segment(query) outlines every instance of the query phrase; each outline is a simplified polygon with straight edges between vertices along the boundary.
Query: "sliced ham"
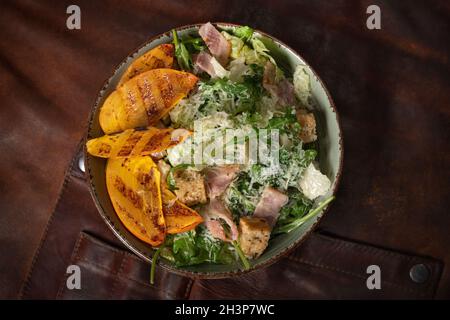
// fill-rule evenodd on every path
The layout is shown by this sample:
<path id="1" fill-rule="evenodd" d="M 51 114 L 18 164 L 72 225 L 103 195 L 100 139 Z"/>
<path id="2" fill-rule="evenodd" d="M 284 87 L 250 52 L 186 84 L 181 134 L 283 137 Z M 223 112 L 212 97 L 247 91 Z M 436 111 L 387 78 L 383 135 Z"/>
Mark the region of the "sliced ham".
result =
<path id="1" fill-rule="evenodd" d="M 295 93 L 293 84 L 288 80 L 287 79 L 283 79 L 278 83 L 277 90 L 278 97 L 281 104 L 285 106 L 291 106 L 295 104 Z"/>
<path id="2" fill-rule="evenodd" d="M 194 72 L 198 73 L 202 72 L 206 72 L 207 73 L 212 77 L 216 74 L 215 73 L 211 60 L 213 58 L 211 55 L 204 51 L 203 51 L 198 54 L 194 56 L 193 57 L 194 68 Z"/>
<path id="3" fill-rule="evenodd" d="M 223 68 L 221 64 L 213 57 L 205 51 L 202 51 L 194 57 L 193 61 L 194 63 L 194 70 L 198 71 L 202 71 L 207 73 L 213 78 L 221 78 L 225 77 L 229 75 L 229 71 Z"/>
<path id="4" fill-rule="evenodd" d="M 277 82 L 276 79 L 276 66 L 268 60 L 264 68 L 263 81 L 263 86 L 273 97 L 277 99 L 280 104 L 284 106 L 290 106 L 295 104 L 295 92 L 294 87 L 292 83 L 286 79 L 283 79 Z"/>
<path id="5" fill-rule="evenodd" d="M 206 184 L 209 197 L 211 199 L 218 197 L 223 194 L 230 184 L 236 177 L 239 170 L 239 165 L 226 165 L 222 166 L 217 166 L 212 168 L 207 171 L 206 176 Z"/>
<path id="6" fill-rule="evenodd" d="M 224 66 L 227 64 L 229 56 L 231 52 L 231 46 L 229 42 L 225 38 L 212 24 L 208 22 L 200 27 L 199 34 L 205 42 L 209 50 L 222 66 Z"/>
<path id="7" fill-rule="evenodd" d="M 206 226 L 212 235 L 214 237 L 228 242 L 233 241 L 238 239 L 239 233 L 238 229 L 232 218 L 231 212 L 227 208 L 219 199 L 213 197 L 207 205 L 203 207 L 201 211 L 204 217 L 205 223 Z M 230 233 L 228 237 L 225 232 L 221 220 L 225 223 L 230 227 Z"/>
<path id="8" fill-rule="evenodd" d="M 227 241 L 227 237 L 226 236 L 221 222 L 218 220 L 208 219 L 210 220 L 205 220 L 205 222 L 204 223 L 207 228 L 213 237 L 219 239 L 223 241 Z"/>
<path id="9" fill-rule="evenodd" d="M 263 192 L 260 200 L 257 205 L 253 215 L 255 217 L 261 218 L 266 220 L 270 227 L 274 226 L 278 218 L 281 208 L 286 205 L 289 199 L 286 195 L 275 189 L 271 187 L 266 187 Z"/>
<path id="10" fill-rule="evenodd" d="M 202 208 L 202 212 L 204 216 L 206 226 L 212 235 L 214 237 L 226 241 L 233 241 L 237 239 L 239 235 L 238 229 L 232 218 L 232 214 L 223 203 L 220 197 L 225 191 L 229 185 L 236 177 L 239 170 L 239 165 L 226 165 L 224 166 L 219 166 L 209 169 L 206 173 L 206 177 L 205 181 L 208 194 L 210 201 L 207 205 Z M 228 238 L 226 234 L 221 221 L 221 220 L 229 226 L 231 232 Z"/>

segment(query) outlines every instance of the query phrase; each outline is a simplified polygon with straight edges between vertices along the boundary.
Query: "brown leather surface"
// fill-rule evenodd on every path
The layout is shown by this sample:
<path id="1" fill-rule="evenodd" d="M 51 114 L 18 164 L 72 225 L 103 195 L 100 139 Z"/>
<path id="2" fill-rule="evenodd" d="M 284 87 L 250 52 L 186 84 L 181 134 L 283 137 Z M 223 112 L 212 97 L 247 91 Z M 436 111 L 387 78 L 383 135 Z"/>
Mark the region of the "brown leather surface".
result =
<path id="1" fill-rule="evenodd" d="M 448 206 L 449 184 L 450 95 L 449 56 L 450 7 L 446 1 L 376 1 L 382 11 L 382 30 L 370 31 L 365 27 L 366 9 L 374 1 L 263 1 L 243 3 L 239 1 L 198 1 L 194 2 L 157 1 L 76 1 L 82 12 L 82 30 L 66 29 L 66 8 L 72 1 L 2 1 L 0 5 L 0 130 L 0 297 L 17 298 L 42 238 L 47 239 L 45 231 L 64 179 L 64 172 L 84 132 L 88 113 L 103 82 L 122 59 L 148 38 L 179 25 L 207 21 L 225 21 L 251 25 L 273 35 L 300 52 L 324 80 L 334 99 L 341 119 L 345 146 L 344 172 L 336 201 L 320 226 L 321 230 L 341 237 L 418 256 L 432 257 L 443 262 L 443 269 L 434 297 L 450 299 L 450 251 L 447 246 L 450 242 Z M 314 285 L 308 286 L 305 279 L 318 274 L 315 269 L 296 280 L 305 282 L 299 296 L 327 289 L 328 281 L 318 276 Z M 207 281 L 193 284 L 192 297 L 204 297 L 224 287 Z M 65 253 L 72 253 L 76 239 L 71 238 L 47 258 L 58 262 L 58 255 L 64 246 L 63 262 L 68 262 Z M 83 229 L 96 231 L 106 228 L 98 217 Z M 49 286 L 61 284 L 61 278 L 54 280 L 47 274 Z M 66 225 L 66 229 L 78 237 L 81 231 Z M 343 297 L 356 297 L 359 291 L 341 293 Z M 79 203 L 73 200 L 84 211 L 91 203 Z M 64 234 L 65 229 L 55 231 Z"/>

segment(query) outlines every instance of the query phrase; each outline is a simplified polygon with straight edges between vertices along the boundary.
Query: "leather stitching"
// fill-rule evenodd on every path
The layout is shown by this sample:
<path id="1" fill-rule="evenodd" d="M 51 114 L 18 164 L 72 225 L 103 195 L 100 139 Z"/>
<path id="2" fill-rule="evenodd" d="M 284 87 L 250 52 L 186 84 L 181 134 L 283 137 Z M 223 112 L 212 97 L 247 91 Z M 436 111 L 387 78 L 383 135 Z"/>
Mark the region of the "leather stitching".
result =
<path id="1" fill-rule="evenodd" d="M 83 242 L 85 238 L 83 233 L 81 233 L 76 242 L 70 261 L 73 262 L 78 260 L 79 252 L 79 248 L 81 247 L 81 243 Z M 61 283 L 57 293 L 56 298 L 59 299 L 61 298 L 63 293 L 65 290 L 66 286 L 67 276 L 63 276 L 63 279 Z"/>
<path id="2" fill-rule="evenodd" d="M 188 283 L 186 287 L 184 295 L 184 299 L 188 299 L 190 295 L 191 291 L 194 281 L 191 278 L 190 280 L 189 278 Z"/>
<path id="3" fill-rule="evenodd" d="M 115 296 L 115 292 L 119 284 L 119 277 L 122 272 L 124 266 L 125 258 L 123 254 L 122 253 L 122 257 L 120 265 L 118 270 L 115 274 L 116 278 L 112 286 L 110 293 L 110 297 L 112 300 Z"/>
<path id="4" fill-rule="evenodd" d="M 63 195 L 66 190 L 68 183 L 72 177 L 70 173 L 72 171 L 75 161 L 73 156 L 69 166 L 69 167 L 66 171 L 64 180 L 59 194 L 58 195 L 54 208 L 50 216 L 42 236 L 38 246 L 33 257 L 29 270 L 23 282 L 20 290 L 18 294 L 18 299 L 22 299 L 26 296 L 30 289 L 30 283 L 32 275 L 42 247 L 47 237 L 48 232 L 53 221 L 54 216 L 56 212 L 56 210 Z M 77 146 L 76 150 L 79 150 L 83 140 Z"/>

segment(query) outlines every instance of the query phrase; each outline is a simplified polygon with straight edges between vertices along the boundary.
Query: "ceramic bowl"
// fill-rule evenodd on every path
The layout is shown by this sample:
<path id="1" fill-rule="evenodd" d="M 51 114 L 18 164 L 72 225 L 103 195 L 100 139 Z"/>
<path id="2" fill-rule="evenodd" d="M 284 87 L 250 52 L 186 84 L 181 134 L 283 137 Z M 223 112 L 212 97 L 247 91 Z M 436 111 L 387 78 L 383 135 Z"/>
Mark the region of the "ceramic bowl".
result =
<path id="1" fill-rule="evenodd" d="M 280 41 L 269 35 L 260 31 L 255 31 L 256 35 L 263 41 L 279 65 L 291 74 L 298 64 L 306 64 L 311 81 L 312 93 L 317 105 L 315 112 L 317 124 L 319 149 L 318 158 L 321 171 L 330 178 L 332 185 L 326 197 L 335 193 L 337 188 L 342 169 L 343 153 L 343 145 L 337 110 L 327 89 L 317 74 L 298 53 Z M 256 270 L 274 263 L 301 243 L 316 226 L 327 210 L 325 207 L 324 210 L 301 226 L 287 234 L 279 235 L 272 240 L 264 253 L 257 259 L 252 261 L 252 267 L 248 270 L 243 270 L 239 262 L 231 265 L 205 264 L 179 268 L 162 258 L 158 260 L 158 264 L 172 272 L 186 276 L 201 278 L 220 278 L 231 277 Z M 88 155 L 85 149 L 85 168 L 91 194 L 100 214 L 116 236 L 133 252 L 144 260 L 150 262 L 154 251 L 151 247 L 134 236 L 126 229 L 119 219 L 114 210 L 107 191 L 105 179 L 105 170 L 106 160 Z M 105 99 L 115 88 L 122 74 L 133 60 L 149 50 L 163 43 L 168 43 L 172 41 L 170 31 L 151 39 L 130 55 L 117 67 L 100 92 L 91 113 L 88 128 L 87 139 L 104 135 L 99 124 L 99 111 Z M 177 31 L 181 37 L 189 34 L 196 34 L 200 24 L 178 27 Z M 217 28 L 231 31 L 239 25 L 224 23 L 216 23 Z"/>

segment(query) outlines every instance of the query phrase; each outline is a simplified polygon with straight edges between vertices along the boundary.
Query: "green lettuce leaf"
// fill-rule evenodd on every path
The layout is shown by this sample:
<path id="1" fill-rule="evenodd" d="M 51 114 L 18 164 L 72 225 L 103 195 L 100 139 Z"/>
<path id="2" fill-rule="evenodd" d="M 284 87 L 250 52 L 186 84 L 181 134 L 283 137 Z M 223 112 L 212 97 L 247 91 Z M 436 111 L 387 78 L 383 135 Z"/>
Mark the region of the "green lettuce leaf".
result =
<path id="1" fill-rule="evenodd" d="M 247 26 L 243 26 L 236 28 L 234 31 L 234 35 L 241 39 L 245 42 L 249 41 L 252 38 L 254 30 L 251 28 Z"/>
<path id="2" fill-rule="evenodd" d="M 197 229 L 171 236 L 166 240 L 165 249 L 161 251 L 161 256 L 171 261 L 177 266 L 184 266 L 195 265 L 207 262 L 218 264 L 231 264 L 237 260 L 237 256 L 232 245 L 218 239 L 214 239 L 206 228 L 200 225 Z"/>

